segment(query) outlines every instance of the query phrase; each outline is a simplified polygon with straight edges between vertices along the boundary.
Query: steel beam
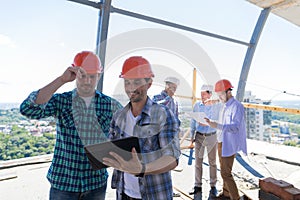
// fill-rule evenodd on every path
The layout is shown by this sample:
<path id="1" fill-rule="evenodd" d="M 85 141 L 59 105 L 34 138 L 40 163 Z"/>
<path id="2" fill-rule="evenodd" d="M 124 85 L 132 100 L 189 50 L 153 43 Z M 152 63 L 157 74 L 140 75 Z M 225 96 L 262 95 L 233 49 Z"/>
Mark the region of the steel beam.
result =
<path id="1" fill-rule="evenodd" d="M 231 42 L 236 43 L 250 47 L 252 45 L 249 43 L 238 40 L 223 36 L 217 34 L 211 33 L 197 29 L 186 26 L 185 26 L 171 22 L 159 19 L 144 15 L 128 11 L 122 9 L 116 8 L 112 6 L 111 9 L 112 14 L 113 12 L 124 15 L 140 19 L 147 21 L 153 22 L 159 24 L 160 24 L 187 31 L 215 38 Z"/>
<path id="2" fill-rule="evenodd" d="M 251 45 L 250 45 L 247 50 L 242 68 L 239 81 L 236 97 L 237 100 L 241 102 L 243 101 L 246 83 L 249 72 L 249 71 L 254 54 L 260 37 L 264 26 L 268 16 L 271 10 L 270 8 L 265 8 L 267 9 L 262 10 L 260 15 L 253 33 L 250 42 Z"/>
<path id="3" fill-rule="evenodd" d="M 106 45 L 107 37 L 109 22 L 110 12 L 124 15 L 156 23 L 191 32 L 227 41 L 247 46 L 248 47 L 247 51 L 242 68 L 239 81 L 236 98 L 240 101 L 243 101 L 244 94 L 246 82 L 251 64 L 257 44 L 266 21 L 271 9 L 272 8 L 267 8 L 262 11 L 258 20 L 250 41 L 250 43 L 245 42 L 216 34 L 185 26 L 171 22 L 132 12 L 117 8 L 111 6 L 111 0 L 101 0 L 103 1 L 98 3 L 85 0 L 68 0 L 86 5 L 91 6 L 95 8 L 100 9 L 99 14 L 98 31 L 96 51 L 100 58 L 103 66 L 105 66 L 105 61 Z M 102 76 L 98 84 L 97 89 L 102 92 L 103 87 L 103 83 L 104 73 Z"/>
<path id="4" fill-rule="evenodd" d="M 96 52 L 102 62 L 103 70 L 105 66 L 105 57 L 106 51 L 107 39 L 109 23 L 110 14 L 111 4 L 111 0 L 103 0 L 102 3 L 102 7 L 99 12 L 98 30 L 97 33 L 98 33 L 97 37 Z M 97 89 L 102 92 L 103 88 L 104 74 L 105 69 L 103 72 L 97 86 Z"/>

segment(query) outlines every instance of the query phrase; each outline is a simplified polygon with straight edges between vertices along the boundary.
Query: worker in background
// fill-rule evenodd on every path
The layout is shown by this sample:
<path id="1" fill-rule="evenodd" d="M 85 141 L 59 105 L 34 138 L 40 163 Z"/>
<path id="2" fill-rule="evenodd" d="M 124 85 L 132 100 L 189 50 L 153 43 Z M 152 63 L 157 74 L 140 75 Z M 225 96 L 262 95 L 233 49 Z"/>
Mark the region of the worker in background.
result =
<path id="1" fill-rule="evenodd" d="M 190 148 L 193 148 L 195 142 L 195 178 L 194 189 L 188 194 L 194 195 L 194 199 L 197 200 L 201 199 L 202 195 L 202 183 L 203 165 L 204 153 L 205 147 L 207 153 L 209 166 L 210 186 L 211 187 L 209 196 L 212 198 L 217 196 L 217 192 L 216 186 L 217 180 L 217 167 L 216 163 L 217 143 L 217 138 L 216 129 L 209 126 L 208 124 L 199 122 L 192 118 L 190 126 L 190 130 L 191 140 Z M 196 103 L 193 108 L 193 112 L 203 112 L 209 119 L 214 120 L 218 120 L 220 111 L 222 106 L 222 103 L 216 103 L 211 99 L 213 90 L 213 86 L 205 84 L 201 86 L 201 100 Z"/>
<path id="2" fill-rule="evenodd" d="M 215 90 L 221 102 L 225 103 L 221 116 L 221 120 L 218 122 L 208 118 L 206 120 L 210 127 L 215 128 L 221 131 L 218 131 L 218 153 L 220 164 L 221 171 L 221 175 L 223 180 L 223 192 L 219 195 L 218 195 L 217 199 L 227 199 L 236 200 L 240 199 L 240 197 L 237 186 L 234 179 L 232 175 L 232 169 L 236 153 L 240 151 L 247 154 L 246 136 L 245 115 L 244 110 L 244 106 L 237 100 L 233 97 L 232 92 L 233 87 L 230 81 L 225 79 L 217 81 L 215 85 Z"/>
<path id="3" fill-rule="evenodd" d="M 124 160 L 121 156 L 111 152 L 112 158 L 103 158 L 105 164 L 114 168 L 111 185 L 113 189 L 116 189 L 116 195 L 118 200 L 142 199 L 143 200 L 169 200 L 173 199 L 173 188 L 171 175 L 170 171 L 177 166 L 180 154 L 179 137 L 178 139 L 179 124 L 171 110 L 165 106 L 155 103 L 149 98 L 147 93 L 152 84 L 154 75 L 150 64 L 146 59 L 140 56 L 133 56 L 124 61 L 120 78 L 124 78 L 124 88 L 126 93 L 129 98 L 129 103 L 121 110 L 115 113 L 111 122 L 110 134 L 111 140 L 127 137 L 134 136 L 138 137 L 141 150 L 140 159 L 133 147 L 132 158 L 128 161 Z"/>
<path id="4" fill-rule="evenodd" d="M 47 176 L 51 186 L 49 195 L 51 200 L 59 200 L 63 199 L 74 200 L 82 199 L 83 200 L 104 200 L 106 192 L 108 174 L 106 169 L 97 170 L 93 170 L 85 153 L 84 149 L 84 145 L 102 142 L 108 140 L 109 125 L 113 114 L 116 110 L 122 107 L 121 104 L 114 99 L 103 94 L 95 89 L 99 80 L 103 69 L 100 60 L 97 55 L 89 51 L 82 51 L 75 56 L 72 66 L 68 67 L 63 74 L 56 78 L 46 86 L 33 92 L 24 100 L 20 106 L 20 112 L 29 118 L 34 119 L 38 119 L 52 117 L 56 118 L 56 141 L 52 163 L 49 169 Z M 74 90 L 62 93 L 55 92 L 65 84 L 76 80 L 76 87 Z"/>
<path id="5" fill-rule="evenodd" d="M 169 76 L 171 77 L 169 77 L 165 78 L 164 83 L 165 81 L 165 89 L 160 92 L 162 93 L 155 95 L 154 95 L 152 100 L 160 104 L 162 104 L 168 107 L 174 114 L 177 118 L 180 123 L 178 116 L 179 114 L 179 110 L 178 103 L 174 97 L 174 95 L 180 83 L 180 81 L 178 78 Z"/>

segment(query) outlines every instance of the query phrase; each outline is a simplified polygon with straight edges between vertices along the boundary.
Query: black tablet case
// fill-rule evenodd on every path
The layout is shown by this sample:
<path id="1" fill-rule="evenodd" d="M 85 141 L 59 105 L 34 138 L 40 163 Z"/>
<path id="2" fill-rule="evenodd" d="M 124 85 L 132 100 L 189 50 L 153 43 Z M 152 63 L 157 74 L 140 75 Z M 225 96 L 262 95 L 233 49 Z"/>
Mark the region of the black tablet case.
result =
<path id="1" fill-rule="evenodd" d="M 103 158 L 105 157 L 112 158 L 112 156 L 110 156 L 109 152 L 114 152 L 120 155 L 125 160 L 130 160 L 132 157 L 131 153 L 133 146 L 137 152 L 138 153 L 140 153 L 140 148 L 139 144 L 138 139 L 137 137 L 128 137 L 126 138 L 119 139 L 117 140 L 109 141 L 101 143 L 89 145 L 84 146 L 84 149 L 87 156 L 92 167 L 92 169 L 97 170 L 109 167 L 102 163 Z"/>

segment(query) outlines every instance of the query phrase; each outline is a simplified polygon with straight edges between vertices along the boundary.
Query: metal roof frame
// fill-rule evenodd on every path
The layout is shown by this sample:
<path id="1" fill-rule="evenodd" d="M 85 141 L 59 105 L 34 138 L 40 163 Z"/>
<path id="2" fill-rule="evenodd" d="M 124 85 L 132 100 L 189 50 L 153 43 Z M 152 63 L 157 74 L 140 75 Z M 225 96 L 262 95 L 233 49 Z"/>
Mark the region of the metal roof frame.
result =
<path id="1" fill-rule="evenodd" d="M 190 27 L 167 21 L 136 13 L 113 7 L 111 4 L 111 0 L 103 0 L 100 2 L 95 2 L 87 0 L 67 0 L 74 2 L 93 7 L 99 9 L 99 14 L 98 31 L 96 51 L 100 58 L 104 67 L 105 65 L 105 61 L 106 45 L 109 22 L 110 13 L 115 13 L 124 15 L 159 24 L 195 33 L 239 44 L 247 46 L 247 50 L 240 75 L 236 97 L 236 100 L 243 101 L 244 94 L 247 80 L 252 60 L 260 37 L 266 21 L 272 8 L 269 7 L 262 10 L 258 19 L 250 40 L 250 42 L 246 42 L 227 37 L 220 35 L 197 29 Z M 103 82 L 104 74 L 102 74 L 102 77 L 98 84 L 97 89 L 101 91 L 103 90 Z"/>

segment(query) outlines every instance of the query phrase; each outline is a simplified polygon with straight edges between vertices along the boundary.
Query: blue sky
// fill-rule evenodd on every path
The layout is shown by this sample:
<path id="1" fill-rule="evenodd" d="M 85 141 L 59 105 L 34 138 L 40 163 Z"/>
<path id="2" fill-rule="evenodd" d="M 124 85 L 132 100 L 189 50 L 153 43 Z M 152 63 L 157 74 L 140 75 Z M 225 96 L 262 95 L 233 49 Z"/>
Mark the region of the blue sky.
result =
<path id="1" fill-rule="evenodd" d="M 95 50 L 96 44 L 98 17 L 98 10 L 72 2 L 61 0 L 42 1 L 38 0 L 27 0 L 25 1 L 1 1 L 0 14 L 0 54 L 1 68 L 0 90 L 1 94 L 0 102 L 21 102 L 32 91 L 45 85 L 61 74 L 72 62 L 74 55 L 81 50 Z M 300 100 L 299 96 L 281 94 L 281 90 L 300 95 L 299 77 L 300 65 L 300 28 L 270 13 L 257 48 L 248 77 L 246 88 L 259 98 L 266 100 L 272 99 L 277 100 L 287 99 Z M 226 1 L 202 1 L 154 0 L 150 1 L 142 0 L 137 1 L 129 0 L 112 0 L 112 6 L 159 18 L 214 33 L 244 41 L 249 42 L 261 9 L 245 1 L 232 0 Z M 110 18 L 109 39 L 129 31 L 144 28 L 157 28 L 166 29 L 180 33 L 200 45 L 213 62 L 221 77 L 231 80 L 232 84 L 237 87 L 241 69 L 247 48 L 241 45 L 183 31 L 113 13 Z M 119 82 L 118 76 L 122 66 L 116 62 L 116 68 L 105 77 L 104 92 L 109 94 L 113 91 L 109 88 L 110 83 Z M 74 88 L 74 83 L 69 83 L 59 90 L 59 92 Z M 182 77 L 189 79 L 193 67 L 184 69 L 188 73 Z M 175 69 L 181 68 L 173 63 Z M 165 55 L 164 59 L 173 59 Z M 160 62 L 165 62 L 160 58 Z M 197 82 L 201 83 L 201 79 Z"/>

